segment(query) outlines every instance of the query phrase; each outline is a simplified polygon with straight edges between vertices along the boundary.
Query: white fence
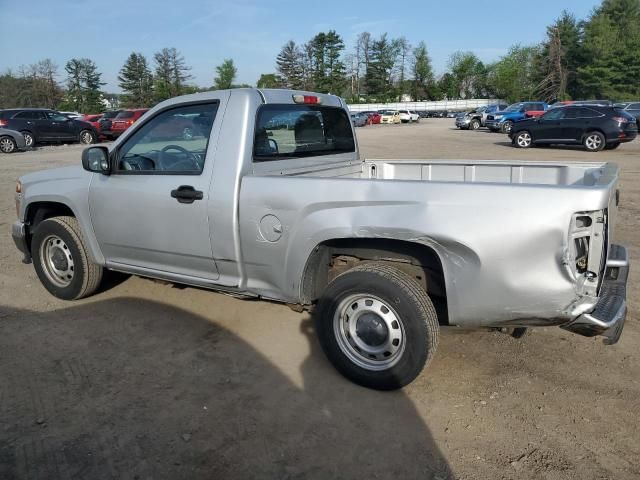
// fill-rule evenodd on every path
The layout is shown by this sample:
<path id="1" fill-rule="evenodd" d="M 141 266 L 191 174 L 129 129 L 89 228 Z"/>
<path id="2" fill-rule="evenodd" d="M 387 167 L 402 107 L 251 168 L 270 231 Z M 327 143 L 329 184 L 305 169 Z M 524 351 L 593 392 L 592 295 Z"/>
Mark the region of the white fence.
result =
<path id="1" fill-rule="evenodd" d="M 395 110 L 428 111 L 465 111 L 474 109 L 486 105 L 498 104 L 499 103 L 505 104 L 507 102 L 497 99 L 468 99 L 464 100 L 453 100 L 431 101 L 409 102 L 383 103 L 358 104 L 348 105 L 349 110 L 355 112 L 362 111 Z"/>

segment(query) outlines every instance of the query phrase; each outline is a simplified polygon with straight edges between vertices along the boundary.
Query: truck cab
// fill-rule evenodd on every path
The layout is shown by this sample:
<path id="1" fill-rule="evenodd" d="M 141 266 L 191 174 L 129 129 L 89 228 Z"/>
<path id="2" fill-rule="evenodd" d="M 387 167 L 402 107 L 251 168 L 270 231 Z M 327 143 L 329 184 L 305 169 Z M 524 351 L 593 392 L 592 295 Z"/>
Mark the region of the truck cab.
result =
<path id="1" fill-rule="evenodd" d="M 519 102 L 511 105 L 503 111 L 494 113 L 487 116 L 486 125 L 491 131 L 499 131 L 506 134 L 510 133 L 512 127 L 514 122 L 527 118 L 540 116 L 549 109 L 549 105 L 544 102 Z"/>

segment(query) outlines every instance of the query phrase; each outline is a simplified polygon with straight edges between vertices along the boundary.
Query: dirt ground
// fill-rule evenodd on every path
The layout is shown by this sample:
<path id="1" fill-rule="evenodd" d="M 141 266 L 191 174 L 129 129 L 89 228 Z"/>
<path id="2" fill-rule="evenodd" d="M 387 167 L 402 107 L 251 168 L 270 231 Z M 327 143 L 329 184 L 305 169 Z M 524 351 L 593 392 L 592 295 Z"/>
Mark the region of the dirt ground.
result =
<path id="1" fill-rule="evenodd" d="M 320 352 L 309 316 L 272 303 L 245 301 L 198 289 L 170 286 L 139 278 L 113 277 L 99 294 L 75 303 L 56 300 L 41 287 L 31 265 L 23 265 L 8 233 L 15 216 L 13 197 L 14 179 L 33 170 L 80 163 L 80 146 L 61 146 L 0 157 L 0 301 L 0 479 L 244 479 L 352 478 L 443 479 L 640 479 L 640 375 L 639 268 L 632 269 L 628 294 L 630 309 L 622 340 L 614 347 L 555 328 L 538 329 L 519 341 L 499 333 L 445 329 L 434 361 L 413 384 L 401 391 L 385 393 L 360 388 L 339 376 Z M 419 125 L 374 126 L 358 129 L 359 144 L 366 158 L 439 158 L 615 161 L 622 167 L 622 196 L 615 241 L 629 246 L 632 260 L 640 257 L 640 140 L 597 155 L 572 148 L 515 150 L 503 135 L 455 130 L 451 119 L 424 119 Z"/>

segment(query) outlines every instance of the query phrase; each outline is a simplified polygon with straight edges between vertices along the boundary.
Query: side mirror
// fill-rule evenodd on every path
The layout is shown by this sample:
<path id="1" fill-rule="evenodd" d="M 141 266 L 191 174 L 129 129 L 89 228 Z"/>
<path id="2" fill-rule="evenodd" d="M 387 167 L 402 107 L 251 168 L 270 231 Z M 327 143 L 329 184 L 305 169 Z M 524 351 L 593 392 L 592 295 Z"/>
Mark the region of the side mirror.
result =
<path id="1" fill-rule="evenodd" d="M 106 175 L 110 175 L 111 171 L 111 166 L 109 160 L 109 151 L 107 147 L 103 146 L 93 146 L 85 149 L 82 153 L 82 165 L 85 170 L 95 173 L 100 173 Z"/>

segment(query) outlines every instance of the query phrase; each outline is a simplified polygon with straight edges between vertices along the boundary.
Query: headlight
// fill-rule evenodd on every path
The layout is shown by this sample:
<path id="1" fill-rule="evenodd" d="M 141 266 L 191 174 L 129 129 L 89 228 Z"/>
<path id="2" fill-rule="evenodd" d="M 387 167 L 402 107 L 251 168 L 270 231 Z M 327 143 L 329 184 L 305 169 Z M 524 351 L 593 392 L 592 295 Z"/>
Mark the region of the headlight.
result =
<path id="1" fill-rule="evenodd" d="M 502 118 L 504 116 L 502 115 L 496 115 L 495 114 L 494 119 L 498 120 Z"/>

